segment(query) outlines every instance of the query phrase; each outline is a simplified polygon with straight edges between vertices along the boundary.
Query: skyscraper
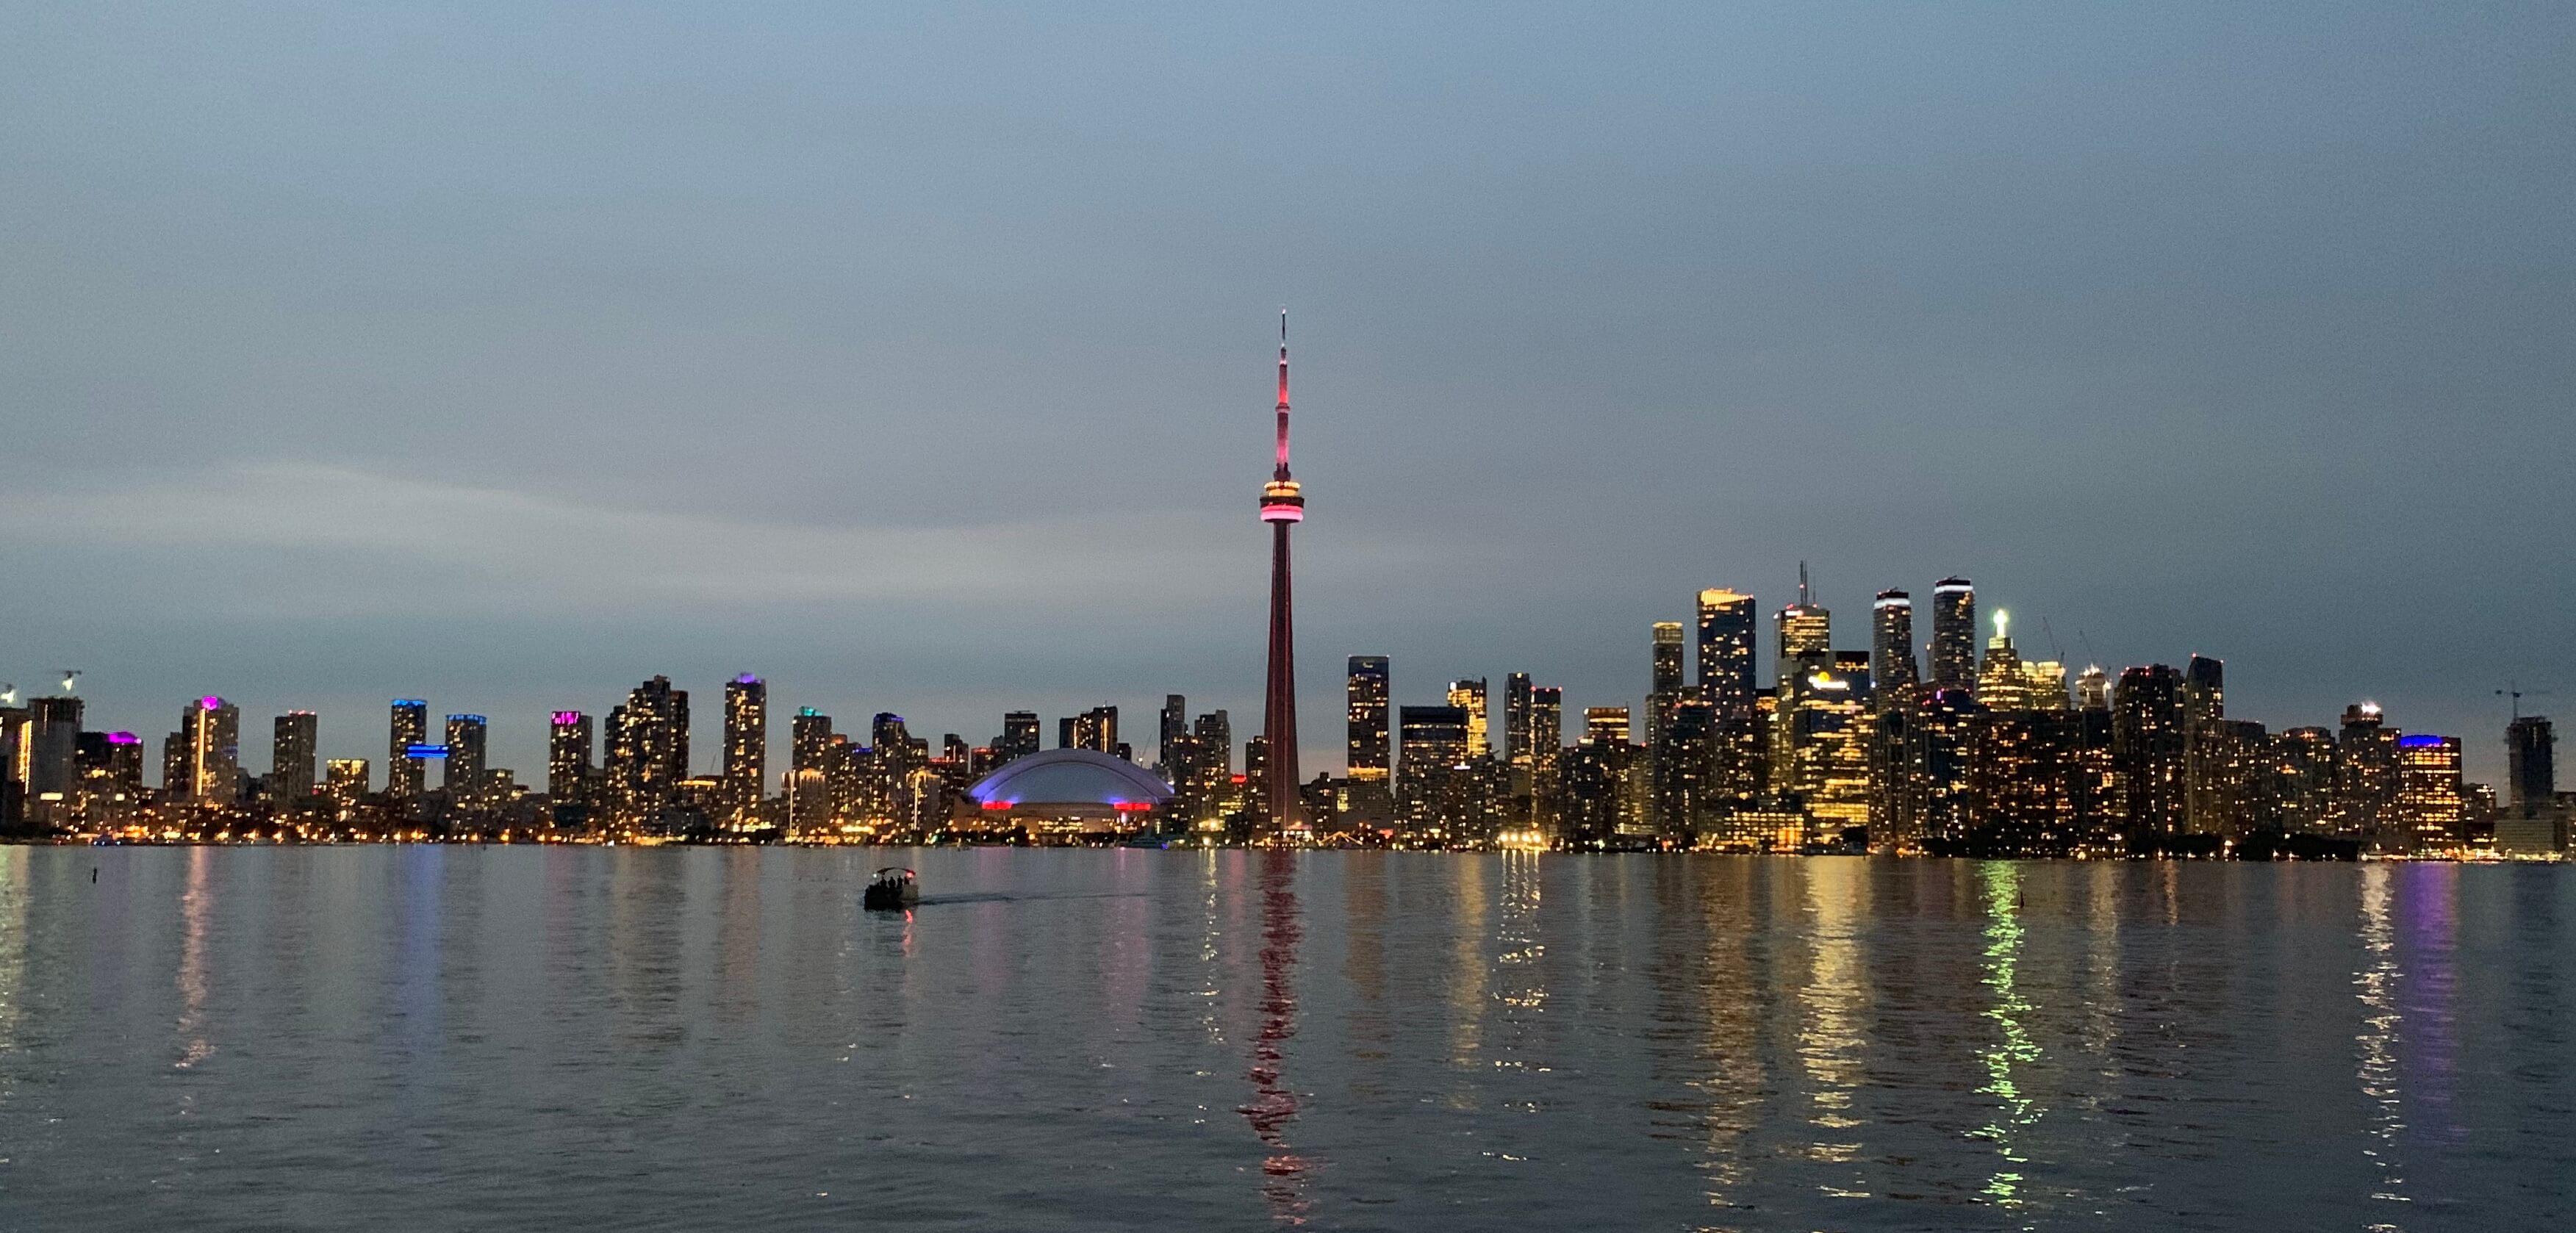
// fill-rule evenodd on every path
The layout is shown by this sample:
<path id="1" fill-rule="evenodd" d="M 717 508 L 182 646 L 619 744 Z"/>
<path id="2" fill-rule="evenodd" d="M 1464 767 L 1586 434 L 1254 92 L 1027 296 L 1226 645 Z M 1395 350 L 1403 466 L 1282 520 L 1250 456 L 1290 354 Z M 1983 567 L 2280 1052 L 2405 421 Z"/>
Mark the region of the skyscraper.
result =
<path id="1" fill-rule="evenodd" d="M 230 807 L 238 803 L 240 784 L 238 757 L 238 708 L 218 696 L 202 697 L 183 709 L 182 730 L 186 737 L 188 795 L 200 805 Z"/>
<path id="2" fill-rule="evenodd" d="M 1102 705 L 1090 709 L 1072 718 L 1070 747 L 1115 754 L 1118 746 L 1118 722 L 1117 707 L 1110 705 Z"/>
<path id="3" fill-rule="evenodd" d="M 1930 657 L 1931 683 L 1937 688 L 1973 691 L 1977 681 L 1976 602 L 1973 584 L 1967 578 L 1949 577 L 1937 582 L 1933 594 L 1933 629 Z"/>
<path id="4" fill-rule="evenodd" d="M 1168 781 L 1176 782 L 1184 777 L 1179 766 L 1188 760 L 1190 735 L 1186 699 L 1183 694 L 1169 694 L 1159 715 L 1157 761 L 1163 767 Z"/>
<path id="5" fill-rule="evenodd" d="M 332 759 L 327 764 L 327 796 L 332 805 L 334 821 L 345 823 L 355 816 L 369 789 L 370 767 L 365 759 Z"/>
<path id="6" fill-rule="evenodd" d="M 2079 709 L 2090 712 L 2107 712 L 2110 708 L 2111 685 L 2109 676 L 2098 664 L 2088 665 L 2079 678 L 2077 688 Z"/>
<path id="7" fill-rule="evenodd" d="M 76 804 L 77 775 L 76 758 L 84 712 L 84 700 L 66 693 L 62 695 L 30 699 L 19 748 L 12 760 L 12 769 L 30 817 L 46 825 L 68 822 Z M 65 680 L 66 691 L 72 682 Z"/>
<path id="8" fill-rule="evenodd" d="M 1805 566 L 1801 563 L 1798 599 L 1782 608 L 1775 617 L 1776 677 L 1773 721 L 1769 727 L 1768 782 L 1774 795 L 1801 791 L 1798 764 L 1800 746 L 1810 732 L 1802 730 L 1798 712 L 1814 683 L 1834 681 L 1830 611 L 1812 602 Z M 1848 698 L 1847 692 L 1833 700 L 1838 704 Z"/>
<path id="9" fill-rule="evenodd" d="M 1697 655 L 1699 697 L 1710 703 L 1721 726 L 1743 722 L 1750 714 L 1756 688 L 1756 618 L 1754 596 L 1726 589 L 1703 589 L 1697 597 Z"/>
<path id="10" fill-rule="evenodd" d="M 2397 738 L 2398 786 L 2395 810 L 2415 853 L 2453 850 L 2465 841 L 2466 801 L 2461 782 L 2461 748 L 2458 738 L 2411 732 Z"/>
<path id="11" fill-rule="evenodd" d="M 1448 704 L 1463 709 L 1467 716 L 1467 732 L 1466 755 L 1470 760 L 1480 760 L 1488 757 L 1491 753 L 1488 720 L 1488 686 L 1485 678 L 1453 680 L 1447 695 Z"/>
<path id="12" fill-rule="evenodd" d="M 1666 718 L 1661 742 L 1653 750 L 1655 825 L 1659 837 L 1671 845 L 1692 845 L 1702 824 L 1710 819 L 1714 810 L 1717 740 L 1714 708 L 1694 697 L 1676 701 Z"/>
<path id="13" fill-rule="evenodd" d="M 467 812 L 483 808 L 487 773 L 487 745 L 488 723 L 484 715 L 452 714 L 446 717 L 445 734 L 447 753 L 444 763 L 443 785 L 455 806 Z"/>
<path id="14" fill-rule="evenodd" d="M 627 702 L 611 711 L 608 724 L 607 777 L 612 804 L 620 825 L 657 829 L 677 801 L 679 783 L 687 778 L 690 763 L 688 694 L 672 688 L 667 676 L 655 676 L 630 692 Z"/>
<path id="15" fill-rule="evenodd" d="M 2338 836 L 2359 841 L 2380 852 L 2405 852 L 2407 840 L 2395 822 L 2394 805 L 2398 790 L 2397 731 L 2384 726 L 2382 709 L 2375 703 L 2361 702 L 2346 707 L 2336 736 L 2337 760 L 2333 807 L 2333 830 Z"/>
<path id="16" fill-rule="evenodd" d="M 2544 716 L 2515 716 L 2506 731 L 2508 771 L 2507 776 L 2507 807 L 2512 817 L 2525 819 L 2543 817 L 2555 806 L 2554 734 L 2550 720 Z"/>
<path id="17" fill-rule="evenodd" d="M 1756 659 L 1758 617 L 1754 596 L 1726 589 L 1704 589 L 1698 596 L 1697 660 L 1699 697 L 1710 704 L 1716 729 L 1716 797 L 1725 802 L 1748 802 L 1755 796 L 1763 776 Z"/>
<path id="18" fill-rule="evenodd" d="M 723 820 L 737 827 L 755 825 L 764 794 L 767 739 L 767 694 L 765 681 L 747 672 L 727 682 L 725 689 L 725 738 L 722 778 L 731 816 Z"/>
<path id="19" fill-rule="evenodd" d="M 2007 712 L 2042 708 L 2032 696 L 2029 677 L 2008 632 L 2009 613 L 1999 608 L 1994 614 L 1994 635 L 1988 642 L 1977 675 L 1975 697 L 1991 712 Z M 2061 679 L 2058 692 L 2064 693 Z"/>
<path id="20" fill-rule="evenodd" d="M 1260 504 L 1260 518 L 1272 528 L 1272 569 L 1264 721 L 1264 771 L 1266 800 L 1260 821 L 1261 838 L 1304 827 L 1298 779 L 1300 764 L 1297 747 L 1290 528 L 1305 516 L 1301 486 L 1291 477 L 1289 376 L 1286 311 L 1282 311 L 1277 377 L 1276 458 L 1273 478 L 1265 485 Z"/>
<path id="21" fill-rule="evenodd" d="M 410 754 L 411 747 L 429 743 L 426 701 L 417 699 L 394 699 L 390 705 L 386 797 L 399 801 L 415 799 L 425 791 L 425 765 L 423 760 Z"/>
<path id="22" fill-rule="evenodd" d="M 1650 677 L 1645 720 L 1649 748 L 1659 744 L 1665 717 L 1682 698 L 1686 690 L 1685 631 L 1680 622 L 1657 622 L 1652 624 L 1650 638 Z"/>
<path id="23" fill-rule="evenodd" d="M 272 758 L 268 784 L 269 799 L 281 810 L 292 810 L 305 803 L 315 792 L 318 761 L 318 717 L 312 711 L 292 711 L 275 718 L 273 725 Z"/>
<path id="24" fill-rule="evenodd" d="M 2282 731 L 2271 743 L 2275 806 L 2282 829 L 2291 834 L 2331 834 L 2338 753 L 2332 730 L 2317 726 L 2305 726 Z"/>
<path id="25" fill-rule="evenodd" d="M 1523 672 L 1513 672 L 1506 675 L 1504 710 L 1504 759 L 1507 764 L 1526 766 L 1532 755 L 1530 726 L 1531 682 L 1529 675 Z"/>
<path id="26" fill-rule="evenodd" d="M 1388 783 L 1390 769 L 1389 726 L 1390 670 L 1388 657 L 1376 655 L 1355 655 L 1348 658 L 1346 685 L 1346 762 L 1349 778 L 1355 783 Z"/>
<path id="27" fill-rule="evenodd" d="M 1532 687 L 1530 691 L 1530 727 L 1529 744 L 1531 751 L 1530 793 L 1532 800 L 1532 822 L 1553 839 L 1561 839 L 1560 813 L 1562 802 L 1561 758 L 1562 754 L 1562 689 L 1558 687 Z"/>
<path id="28" fill-rule="evenodd" d="M 2185 758 L 2184 781 L 2185 829 L 2197 834 L 2224 834 L 2230 830 L 2229 820 L 2224 816 L 2220 780 L 2225 773 L 2221 765 L 2228 750 L 2215 725 L 2225 719 L 2222 661 L 2194 654 L 2185 664 L 2180 690 Z"/>
<path id="29" fill-rule="evenodd" d="M 2124 669 L 2113 694 L 2112 760 L 2118 786 L 2123 833 L 2132 850 L 2150 850 L 2185 831 L 2184 778 L 2185 748 L 2181 674 L 2170 666 L 2159 664 Z"/>
<path id="30" fill-rule="evenodd" d="M 1485 785 L 1469 752 L 1470 714 L 1466 707 L 1452 706 L 1406 706 L 1399 708 L 1399 757 L 1397 801 L 1405 830 L 1419 842 L 1438 844 L 1481 839 L 1489 818 L 1481 790 Z"/>
<path id="31" fill-rule="evenodd" d="M 1799 596 L 1796 602 L 1783 608 L 1777 617 L 1777 650 L 1776 677 L 1779 684 L 1785 686 L 1813 671 L 1830 666 L 1831 646 L 1831 619 L 1829 610 L 1812 602 L 1804 562 L 1800 566 Z"/>
<path id="32" fill-rule="evenodd" d="M 1911 598 L 1905 590 L 1880 591 L 1874 600 L 1872 614 L 1872 679 L 1877 696 L 1885 706 L 1903 706 L 1910 700 L 1905 696 L 1918 682 L 1916 659 L 1912 644 L 1913 628 Z"/>
<path id="33" fill-rule="evenodd" d="M 550 714 L 547 792 L 552 804 L 558 807 L 588 805 L 592 775 L 595 737 L 594 718 L 580 711 L 557 711 Z"/>
<path id="34" fill-rule="evenodd" d="M 997 764 L 1004 764 L 1016 758 L 1039 752 L 1041 741 L 1041 723 L 1037 713 L 1028 711 L 1005 712 L 1002 731 L 995 743 Z"/>
<path id="35" fill-rule="evenodd" d="M 1193 724 L 1194 768 L 1201 778 L 1200 790 L 1192 799 L 1192 804 L 1201 811 L 1197 818 L 1202 821 L 1221 817 L 1240 804 L 1233 800 L 1232 783 L 1234 742 L 1228 712 L 1222 708 L 1197 716 Z"/>

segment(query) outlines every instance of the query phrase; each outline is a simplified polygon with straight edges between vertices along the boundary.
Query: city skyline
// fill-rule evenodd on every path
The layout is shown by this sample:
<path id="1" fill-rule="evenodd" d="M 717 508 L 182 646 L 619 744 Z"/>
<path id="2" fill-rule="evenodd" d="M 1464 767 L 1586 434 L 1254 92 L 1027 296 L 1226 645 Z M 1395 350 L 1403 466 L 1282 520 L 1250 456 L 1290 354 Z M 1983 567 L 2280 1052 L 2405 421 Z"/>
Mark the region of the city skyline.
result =
<path id="1" fill-rule="evenodd" d="M 1384 652 L 1409 686 L 1527 670 L 1581 706 L 1643 695 L 1627 631 L 1692 617 L 1696 590 L 1732 587 L 1777 608 L 1807 559 L 1822 602 L 1854 614 L 1880 589 L 1909 590 L 1922 628 L 1937 579 L 1962 573 L 2075 663 L 2232 662 L 2242 709 L 2277 721 L 2331 715 L 2359 696 L 2468 740 L 2473 774 L 2494 781 L 2507 682 L 2571 690 L 2547 652 L 2576 636 L 2559 489 L 2576 455 L 2565 201 L 2571 124 L 2556 57 L 2576 20 L 2562 5 L 2451 11 L 2369 4 L 2314 14 L 2001 10 L 1757 13 L 1642 6 L 1569 27 L 1534 14 L 1203 13 L 1180 40 L 1143 17 L 658 12 L 660 20 L 493 23 L 454 13 L 40 11 L 0 55 L 0 157 L 33 168 L 10 199 L 22 236 L 0 352 L 15 499 L 0 511 L 0 677 L 33 691 L 68 666 L 107 722 L 150 733 L 174 700 L 218 691 L 256 715 L 314 709 L 331 754 L 373 754 L 379 735 L 347 724 L 399 695 L 491 717 L 494 759 L 536 765 L 545 712 L 661 672 L 706 688 L 747 669 L 836 714 L 899 709 L 933 732 L 1178 692 L 1254 716 L 1263 584 L 1238 485 L 1270 426 L 1243 379 L 1275 305 L 1298 306 L 1306 470 L 1326 482 L 1331 515 L 1299 530 L 1299 631 L 1312 659 Z M 1303 749 L 1338 749 L 1330 673 L 1300 677 Z"/>
<path id="2" fill-rule="evenodd" d="M 974 744 L 1006 713 L 1073 714 L 1104 706 L 1140 716 L 1152 713 L 1152 698 L 1189 697 L 1242 717 L 1235 746 L 1261 732 L 1261 690 L 1248 690 L 1249 706 L 1236 693 L 1159 690 L 1141 682 L 1120 693 L 1078 694 L 1059 687 L 993 692 L 1001 700 L 987 713 L 967 713 L 954 704 L 941 708 L 904 707 L 899 699 L 790 697 L 776 714 L 789 717 L 801 709 L 837 715 L 888 712 L 907 718 L 917 733 L 955 732 Z M 549 718 L 559 712 L 599 714 L 638 677 L 628 676 L 623 682 L 572 700 L 552 696 L 532 712 L 483 706 L 491 714 L 445 711 L 446 702 L 427 697 L 394 697 L 391 704 L 421 709 L 417 740 L 431 740 L 446 719 L 469 718 L 499 733 L 486 756 L 493 765 L 532 769 L 541 776 L 550 756 Z M 374 718 L 387 701 L 326 694 L 322 703 L 282 703 L 270 708 L 255 681 L 247 687 L 188 692 L 184 697 L 220 696 L 250 717 L 300 715 L 314 721 L 311 740 L 320 759 L 368 758 L 380 781 L 389 762 L 384 725 Z M 2529 680 L 2514 680 L 2486 692 L 2489 701 L 2454 705 L 2449 712 L 2494 710 L 2493 723 L 2460 731 L 2440 730 L 2463 741 L 2464 772 L 2470 780 L 2502 785 L 2510 779 L 2504 732 L 2515 715 L 2547 715 L 2557 691 Z M 1319 771 L 1347 775 L 1343 678 L 1337 671 L 1321 682 L 1311 667 L 1300 674 L 1301 737 L 1307 778 Z M 14 685 L 20 699 L 78 696 L 84 704 L 91 729 L 129 731 L 149 741 L 155 722 L 141 717 L 131 726 L 99 718 L 123 712 L 102 707 L 96 684 L 118 674 L 81 669 L 68 678 L 63 672 L 11 674 L 0 666 L 0 685 Z M 1651 740 L 1644 716 L 1656 694 L 1666 628 L 1697 629 L 1685 621 L 1657 621 L 1636 639 L 1653 653 L 1634 655 L 1635 688 L 1622 692 L 1614 686 L 1599 692 L 1555 686 L 1574 695 L 1573 707 L 1628 706 L 1639 715 L 1638 740 Z M 1479 665 L 1476 678 L 1427 670 L 1421 683 L 1409 682 L 1397 655 L 1349 652 L 1379 661 L 1389 681 L 1386 707 L 1455 703 L 1456 687 L 1505 674 Z M 1780 610 L 1762 611 L 1758 594 L 1712 587 L 1698 593 L 1704 610 L 1694 620 L 1706 623 L 1708 597 L 1721 595 L 1738 611 L 1749 609 L 1755 623 L 1749 651 L 1750 680 L 1768 683 L 1780 676 L 1782 660 L 1775 645 Z M 1890 595 L 1909 612 L 1914 610 L 1901 587 L 1877 593 L 1858 621 L 1847 609 L 1844 623 L 1829 635 L 1838 651 L 1876 661 Z M 696 755 L 690 773 L 726 774 L 728 742 L 721 703 L 695 717 L 690 728 Z M 2063 642 L 2044 649 L 2053 662 L 2064 663 L 2070 690 L 2078 667 L 2101 667 L 2115 678 L 2124 668 L 2202 659 L 2224 662 L 2225 657 L 2182 654 L 2123 663 L 2067 658 Z M 2259 709 L 2263 698 L 2284 691 L 2231 686 L 2239 714 L 2255 715 L 2280 728 L 2328 721 L 2332 716 L 2283 715 Z M 1908 641 L 1926 687 L 1938 685 L 1933 666 L 1945 643 L 1936 621 L 1926 620 Z M 1696 632 L 1681 670 L 1695 692 L 1712 667 L 1728 662 L 1711 659 L 1712 636 Z M 2355 691 L 2336 707 L 2364 704 L 2407 715 L 2430 716 L 2445 713 L 2442 706 L 2421 707 L 2367 691 Z M 773 722 L 766 743 L 750 760 L 785 767 L 792 752 L 787 725 Z M 695 685 L 714 694 L 753 681 L 767 689 L 767 675 L 727 670 Z M 2011 611 L 1998 605 L 1976 612 L 1968 671 L 1971 680 L 1994 615 Z M 1929 593 L 1960 589 L 1970 580 L 1947 574 Z M 371 718 L 364 725 L 349 720 L 351 701 L 366 709 Z M 689 677 L 655 670 L 646 674 L 672 679 L 686 689 Z M 1806 604 L 1810 590 L 1798 590 L 1787 608 Z M 1139 763 L 1151 763 L 1151 747 L 1138 743 Z M 1346 653 L 1334 651 L 1325 662 L 1338 666 Z M 1525 678 L 1529 670 L 1513 666 L 1508 674 Z M 18 677 L 34 677 L 38 685 L 18 684 Z M 124 702 L 131 689 L 108 695 Z M 458 705 L 476 705 L 479 694 Z M 1803 585 L 1807 562 L 1798 565 Z M 1438 662 L 1469 662 L 1455 656 Z"/>

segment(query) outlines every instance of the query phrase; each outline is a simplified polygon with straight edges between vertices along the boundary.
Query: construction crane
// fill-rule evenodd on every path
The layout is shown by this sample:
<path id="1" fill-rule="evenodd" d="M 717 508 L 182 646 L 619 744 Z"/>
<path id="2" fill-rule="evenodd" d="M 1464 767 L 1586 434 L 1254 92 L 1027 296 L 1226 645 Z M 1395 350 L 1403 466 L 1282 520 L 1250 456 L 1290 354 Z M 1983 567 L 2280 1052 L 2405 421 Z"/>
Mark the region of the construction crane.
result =
<path id="1" fill-rule="evenodd" d="M 2549 696 L 2553 691 L 2544 689 L 2536 690 L 2525 690 L 2520 688 L 2517 683 L 2509 681 L 2505 688 L 2494 691 L 2496 696 L 2507 696 L 2511 701 L 2511 717 L 2516 720 L 2520 719 L 2519 701 L 2526 696 Z"/>

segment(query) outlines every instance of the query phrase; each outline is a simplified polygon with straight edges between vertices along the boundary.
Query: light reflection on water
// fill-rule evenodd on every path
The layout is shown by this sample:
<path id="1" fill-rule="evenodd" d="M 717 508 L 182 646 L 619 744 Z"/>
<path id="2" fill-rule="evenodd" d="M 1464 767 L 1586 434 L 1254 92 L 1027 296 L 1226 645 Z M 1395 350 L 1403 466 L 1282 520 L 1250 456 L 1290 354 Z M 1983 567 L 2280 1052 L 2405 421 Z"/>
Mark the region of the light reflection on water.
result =
<path id="1" fill-rule="evenodd" d="M 0 1227 L 625 1227 L 1230 1228 L 1274 1222 L 1325 1228 L 2513 1228 L 2569 1225 L 2576 1091 L 2557 1010 L 2576 971 L 2576 872 L 2549 868 L 1990 863 L 1370 853 L 382 849 L 0 850 Z M 868 871 L 891 862 L 919 868 L 932 902 L 909 916 L 856 910 Z"/>

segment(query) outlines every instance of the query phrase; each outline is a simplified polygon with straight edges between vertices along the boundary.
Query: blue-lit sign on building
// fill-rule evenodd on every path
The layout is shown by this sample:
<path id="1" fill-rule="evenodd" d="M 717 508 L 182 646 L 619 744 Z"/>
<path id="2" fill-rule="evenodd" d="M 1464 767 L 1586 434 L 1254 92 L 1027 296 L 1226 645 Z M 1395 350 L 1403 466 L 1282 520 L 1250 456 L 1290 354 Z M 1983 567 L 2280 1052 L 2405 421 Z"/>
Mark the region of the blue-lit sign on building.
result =
<path id="1" fill-rule="evenodd" d="M 444 760 L 448 755 L 448 747 L 443 744 L 416 744 L 406 746 L 406 757 L 412 759 Z"/>

